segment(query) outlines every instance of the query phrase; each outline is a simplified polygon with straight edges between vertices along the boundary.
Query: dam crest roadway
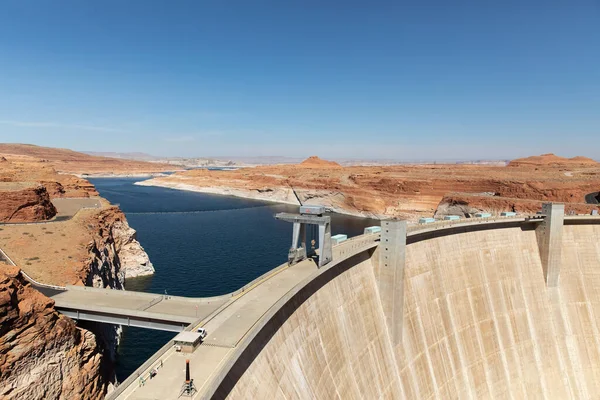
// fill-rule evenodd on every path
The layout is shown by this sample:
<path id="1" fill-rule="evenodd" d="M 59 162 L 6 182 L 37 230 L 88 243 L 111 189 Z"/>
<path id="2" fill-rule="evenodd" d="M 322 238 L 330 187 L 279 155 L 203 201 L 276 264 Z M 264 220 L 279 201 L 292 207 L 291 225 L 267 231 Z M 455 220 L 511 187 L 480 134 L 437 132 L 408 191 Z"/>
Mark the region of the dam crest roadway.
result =
<path id="1" fill-rule="evenodd" d="M 382 222 L 382 233 L 366 234 L 349 239 L 333 247 L 333 261 L 319 268 L 311 258 L 293 265 L 283 264 L 236 291 L 226 295 L 208 298 L 191 298 L 81 287 L 40 288 L 55 300 L 57 310 L 71 318 L 173 331 L 193 331 L 202 326 L 209 333 L 192 354 L 177 353 L 173 340 L 168 343 L 108 395 L 109 399 L 177 398 L 183 379 L 184 359 L 190 358 L 193 379 L 197 392 L 194 398 L 212 398 L 239 397 L 243 390 L 259 391 L 250 382 L 263 379 L 259 376 L 245 378 L 249 371 L 256 372 L 255 362 L 264 362 L 263 358 L 273 356 L 269 341 L 275 341 L 298 322 L 296 318 L 307 318 L 304 307 L 323 307 L 312 303 L 341 279 L 353 279 L 354 274 L 371 271 L 354 283 L 359 286 L 365 285 L 372 293 L 366 301 L 370 304 L 378 297 L 375 308 L 382 319 L 379 324 L 376 317 L 363 315 L 359 318 L 374 319 L 372 327 L 365 323 L 362 332 L 356 332 L 355 340 L 371 340 L 384 334 L 386 344 L 393 346 L 406 346 L 408 323 L 414 320 L 405 313 L 414 307 L 416 299 L 408 275 L 414 255 L 404 255 L 412 247 L 430 240 L 434 242 L 442 238 L 492 232 L 490 238 L 502 231 L 498 240 L 506 240 L 505 235 L 525 235 L 528 247 L 528 254 L 535 241 L 535 257 L 527 254 L 527 262 L 540 268 L 534 272 L 549 290 L 556 290 L 562 260 L 564 265 L 563 227 L 582 227 L 599 232 L 600 218 L 596 216 L 566 216 L 552 204 L 544 216 L 481 218 L 408 226 L 403 222 Z M 364 387 L 348 388 L 368 397 L 377 393 L 400 394 L 398 381 L 385 389 L 374 383 Z M 265 378 L 260 390 L 288 391 L 297 384 L 277 382 Z M 410 386 L 421 394 L 429 393 L 416 376 Z M 454 377 L 472 385 L 475 376 L 463 373 Z M 320 397 L 311 383 L 311 394 L 291 396 L 303 398 Z M 429 369 L 435 381 L 436 369 L 429 359 Z M 157 373 L 151 381 L 147 379 L 151 370 Z M 320 322 L 304 320 L 310 326 Z M 404 392 L 400 397 L 413 397 Z M 490 390 L 492 384 L 486 374 Z M 525 385 L 517 389 L 527 391 Z M 397 369 L 394 375 L 403 375 Z M 251 397 L 263 395 L 255 392 Z M 374 280 L 370 284 L 363 279 Z M 557 248 L 563 246 L 562 254 Z M 336 397 L 345 397 L 340 392 Z M 358 291 L 355 296 L 362 298 Z"/>

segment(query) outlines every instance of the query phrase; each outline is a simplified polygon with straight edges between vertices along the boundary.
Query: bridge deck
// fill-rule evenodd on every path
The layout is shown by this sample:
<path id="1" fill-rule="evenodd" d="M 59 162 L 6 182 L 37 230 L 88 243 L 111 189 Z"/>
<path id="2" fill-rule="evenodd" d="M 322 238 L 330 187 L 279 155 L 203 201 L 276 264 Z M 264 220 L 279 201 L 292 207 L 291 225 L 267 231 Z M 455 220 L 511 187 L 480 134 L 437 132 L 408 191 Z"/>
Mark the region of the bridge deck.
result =
<path id="1" fill-rule="evenodd" d="M 194 299 L 135 292 L 125 292 L 112 290 L 71 287 L 68 290 L 54 295 L 55 305 L 58 310 L 68 315 L 79 319 L 115 323 L 126 325 L 152 327 L 165 330 L 180 331 L 186 326 L 201 318 L 208 316 L 228 300 L 227 298 L 203 299 Z"/>

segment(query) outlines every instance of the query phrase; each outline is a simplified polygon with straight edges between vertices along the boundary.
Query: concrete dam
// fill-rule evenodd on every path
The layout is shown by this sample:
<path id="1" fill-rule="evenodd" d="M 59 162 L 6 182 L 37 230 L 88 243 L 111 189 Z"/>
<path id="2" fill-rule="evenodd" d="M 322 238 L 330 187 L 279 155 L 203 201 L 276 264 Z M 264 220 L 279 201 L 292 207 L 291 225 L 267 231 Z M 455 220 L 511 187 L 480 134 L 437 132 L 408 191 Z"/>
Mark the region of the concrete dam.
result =
<path id="1" fill-rule="evenodd" d="M 154 378 L 141 384 L 135 379 L 125 382 L 110 398 L 177 398 L 183 378 L 184 359 L 190 359 L 197 392 L 193 398 L 236 399 L 380 399 L 483 399 L 533 399 L 600 398 L 600 217 L 561 217 L 556 225 L 547 216 L 545 221 L 536 217 L 486 221 L 472 221 L 424 228 L 382 224 L 382 235 L 362 235 L 334 247 L 334 261 L 319 269 L 310 259 L 290 267 L 281 267 L 259 280 L 223 305 L 202 323 L 210 334 L 191 356 L 166 350 L 149 363 L 165 363 Z M 405 246 L 394 245 L 400 236 Z M 550 233 L 559 235 L 544 239 Z"/>

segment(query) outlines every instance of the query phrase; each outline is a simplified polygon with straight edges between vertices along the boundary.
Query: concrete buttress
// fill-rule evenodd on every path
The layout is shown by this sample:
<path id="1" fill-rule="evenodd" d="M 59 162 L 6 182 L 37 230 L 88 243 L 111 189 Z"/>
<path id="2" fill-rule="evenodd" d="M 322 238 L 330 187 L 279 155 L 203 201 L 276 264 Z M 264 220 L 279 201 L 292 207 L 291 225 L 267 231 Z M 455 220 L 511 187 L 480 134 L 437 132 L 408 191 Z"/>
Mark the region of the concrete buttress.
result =
<path id="1" fill-rule="evenodd" d="M 382 221 L 379 267 L 376 278 L 381 302 L 386 320 L 386 322 L 392 343 L 395 346 L 401 343 L 402 339 L 403 308 L 404 304 L 404 275 L 406 252 L 406 245 L 407 225 L 406 221 L 390 220 Z"/>
<path id="2" fill-rule="evenodd" d="M 542 212 L 545 216 L 544 221 L 537 227 L 536 233 L 544 277 L 547 287 L 557 287 L 560 270 L 564 215 L 564 204 L 554 203 L 545 203 L 542 207 Z"/>

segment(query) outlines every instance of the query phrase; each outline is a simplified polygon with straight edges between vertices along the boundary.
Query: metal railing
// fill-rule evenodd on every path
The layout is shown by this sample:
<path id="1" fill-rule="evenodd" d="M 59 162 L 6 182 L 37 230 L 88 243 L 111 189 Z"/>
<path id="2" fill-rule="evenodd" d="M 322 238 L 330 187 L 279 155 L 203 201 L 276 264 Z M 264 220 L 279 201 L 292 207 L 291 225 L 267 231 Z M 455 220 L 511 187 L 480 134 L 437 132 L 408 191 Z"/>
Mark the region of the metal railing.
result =
<path id="1" fill-rule="evenodd" d="M 67 290 L 66 287 L 41 283 L 35 280 L 31 277 L 24 271 L 20 268 L 20 272 L 23 277 L 33 285 L 39 287 L 40 287 L 57 290 L 59 291 L 63 291 Z"/>

